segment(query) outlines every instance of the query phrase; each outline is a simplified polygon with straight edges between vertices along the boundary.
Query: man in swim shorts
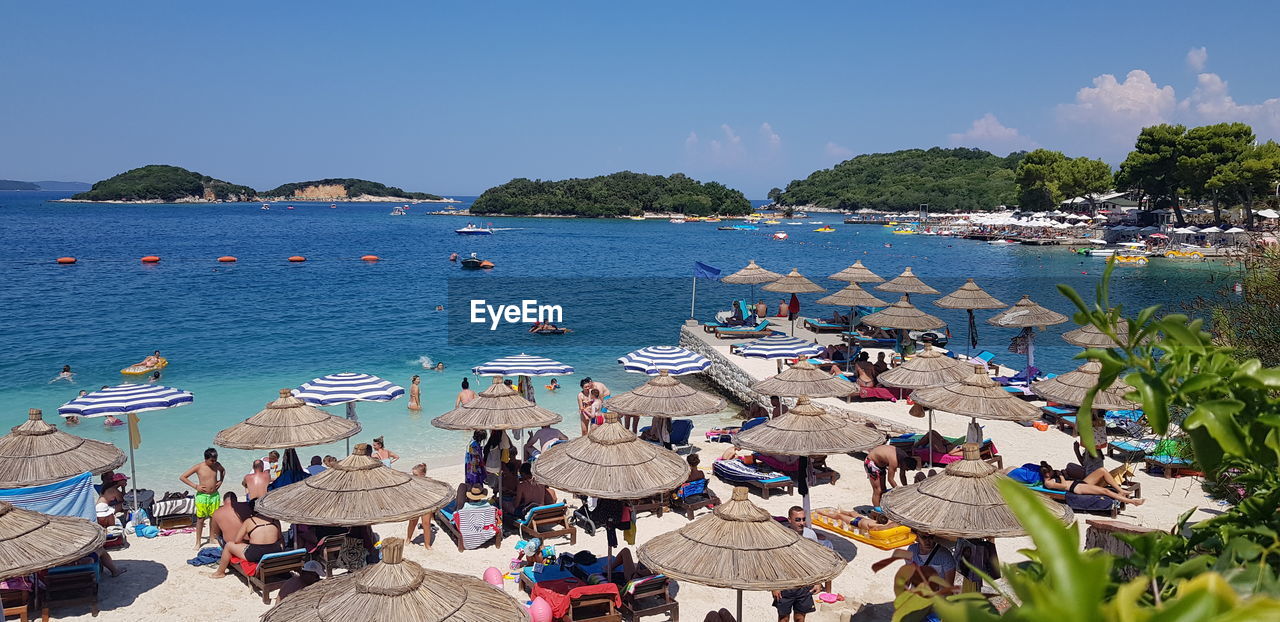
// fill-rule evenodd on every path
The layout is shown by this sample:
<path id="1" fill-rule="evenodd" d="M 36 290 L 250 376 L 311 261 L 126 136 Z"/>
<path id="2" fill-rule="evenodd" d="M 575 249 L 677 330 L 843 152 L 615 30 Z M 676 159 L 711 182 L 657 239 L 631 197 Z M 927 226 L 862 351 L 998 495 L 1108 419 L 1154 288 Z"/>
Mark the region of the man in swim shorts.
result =
<path id="1" fill-rule="evenodd" d="M 207 540 L 201 537 L 205 523 L 221 505 L 219 490 L 225 476 L 225 470 L 219 462 L 216 448 L 207 448 L 204 453 L 204 461 L 193 466 L 180 476 L 180 481 L 196 491 L 194 502 L 197 520 L 195 532 L 196 540 L 195 548 L 199 549 Z M 198 483 L 194 483 L 188 478 L 193 474 L 197 476 Z M 213 534 L 210 526 L 210 539 Z"/>
<path id="2" fill-rule="evenodd" d="M 864 462 L 864 467 L 872 488 L 872 503 L 873 507 L 879 507 L 882 493 L 892 486 L 906 485 L 906 478 L 907 456 L 902 450 L 890 445 L 882 445 L 870 450 Z M 901 477 L 901 485 L 894 481 L 898 473 Z"/>

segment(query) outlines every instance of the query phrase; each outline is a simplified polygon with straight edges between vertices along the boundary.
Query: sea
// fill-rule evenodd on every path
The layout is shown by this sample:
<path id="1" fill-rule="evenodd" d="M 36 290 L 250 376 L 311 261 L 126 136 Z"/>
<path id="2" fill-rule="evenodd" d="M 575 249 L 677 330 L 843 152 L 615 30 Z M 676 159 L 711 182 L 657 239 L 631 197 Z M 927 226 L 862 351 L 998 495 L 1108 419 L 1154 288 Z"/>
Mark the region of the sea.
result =
<path id="1" fill-rule="evenodd" d="M 888 279 L 909 266 L 924 281 L 946 294 L 969 278 L 1010 305 L 1023 295 L 1069 316 L 1074 310 L 1055 286 L 1069 283 L 1091 301 L 1104 266 L 1103 259 L 1077 256 L 1060 247 L 1000 246 L 941 236 L 896 235 L 883 226 L 843 225 L 839 214 L 819 213 L 755 231 L 719 231 L 715 223 L 547 218 L 493 218 L 427 215 L 443 204 L 412 204 L 404 216 L 389 215 L 394 204 L 330 203 L 179 205 L 105 205 L 50 202 L 65 193 L 0 191 L 0 352 L 0 424 L 18 425 L 34 407 L 58 425 L 57 408 L 80 392 L 127 381 L 118 371 L 158 349 L 169 361 L 161 383 L 194 392 L 194 404 L 141 415 L 141 440 L 134 463 L 141 488 L 181 490 L 177 475 L 199 460 L 217 432 L 253 415 L 285 389 L 328 373 L 367 372 L 406 386 L 414 374 L 422 378 L 423 411 L 409 412 L 406 400 L 358 404 L 362 443 L 381 435 L 405 468 L 420 461 L 435 466 L 460 463 L 469 435 L 433 428 L 430 419 L 452 408 L 462 379 L 481 391 L 491 380 L 470 374 L 472 366 L 520 352 L 548 357 L 574 366 L 576 374 L 558 379 L 563 388 L 553 393 L 539 387 L 538 403 L 565 415 L 564 431 L 576 435 L 575 389 L 587 375 L 620 393 L 646 381 L 644 376 L 624 372 L 616 359 L 639 346 L 677 343 L 680 324 L 692 315 L 705 320 L 737 298 L 760 298 L 774 307 L 785 296 L 693 276 L 695 261 L 732 273 L 752 260 L 780 274 L 795 269 L 832 292 L 845 284 L 825 278 L 857 260 Z M 1225 297 L 1238 275 L 1230 265 L 1153 260 L 1148 266 L 1117 269 L 1110 295 L 1132 313 L 1151 304 L 1182 313 L 1198 298 Z M 1073 369 L 1078 349 L 1060 340 L 1072 322 L 1036 334 L 1037 367 L 1059 373 Z M 501 312 L 496 327 L 487 308 L 523 307 L 528 300 L 572 333 L 536 336 Z M 1008 350 L 1015 332 L 985 324 L 992 312 L 978 312 L 979 345 L 1003 363 L 1020 368 L 1023 357 Z M 953 348 L 965 348 L 966 312 L 937 309 L 933 296 L 913 296 L 913 303 L 950 323 Z M 91 418 L 65 430 L 128 448 L 127 431 Z M 263 452 L 221 451 L 230 478 Z M 835 308 L 813 303 L 824 294 L 804 294 L 801 315 L 829 315 Z M 451 254 L 493 261 L 492 270 L 464 271 Z M 345 455 L 345 443 L 298 450 L 304 462 L 312 455 Z M 461 236 L 453 232 L 471 222 L 496 228 L 492 236 Z M 73 367 L 75 382 L 53 381 L 64 364 Z M 56 257 L 75 256 L 75 265 L 58 265 Z M 239 258 L 233 265 L 215 261 L 226 254 Z M 156 265 L 140 262 L 146 254 L 162 258 Z M 829 223 L 836 232 L 814 232 Z"/>

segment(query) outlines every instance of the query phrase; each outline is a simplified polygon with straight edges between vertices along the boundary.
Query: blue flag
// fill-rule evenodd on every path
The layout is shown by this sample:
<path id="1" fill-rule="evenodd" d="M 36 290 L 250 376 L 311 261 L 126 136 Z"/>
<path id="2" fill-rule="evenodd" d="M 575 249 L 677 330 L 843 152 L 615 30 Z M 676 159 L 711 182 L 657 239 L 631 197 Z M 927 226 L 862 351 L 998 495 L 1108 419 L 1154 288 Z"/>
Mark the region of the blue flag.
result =
<path id="1" fill-rule="evenodd" d="M 718 279 L 721 273 L 721 270 L 712 266 L 708 265 L 704 263 L 695 261 L 694 268 L 694 276 L 699 278 Z"/>

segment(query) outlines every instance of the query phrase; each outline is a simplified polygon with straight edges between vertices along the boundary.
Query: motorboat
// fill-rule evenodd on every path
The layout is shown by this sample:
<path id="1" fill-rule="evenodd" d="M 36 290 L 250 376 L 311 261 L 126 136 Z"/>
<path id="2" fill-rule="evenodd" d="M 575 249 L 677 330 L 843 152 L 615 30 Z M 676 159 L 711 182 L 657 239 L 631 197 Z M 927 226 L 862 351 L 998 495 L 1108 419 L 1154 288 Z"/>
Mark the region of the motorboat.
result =
<path id="1" fill-rule="evenodd" d="M 751 225 L 732 225 L 728 226 L 721 226 L 716 228 L 719 230 L 731 230 L 750 231 L 754 231 L 758 230 L 758 227 Z"/>
<path id="2" fill-rule="evenodd" d="M 830 232 L 834 232 L 837 230 L 834 228 L 829 226 L 825 226 L 812 231 L 817 232 L 826 233 Z"/>
<path id="3" fill-rule="evenodd" d="M 990 245 L 1009 245 L 1018 244 L 1018 242 L 1014 240 L 1008 239 L 997 239 L 995 240 L 991 240 L 987 242 Z"/>
<path id="4" fill-rule="evenodd" d="M 772 238 L 776 240 L 785 240 L 789 237 L 787 233 L 780 231 L 773 233 Z"/>
<path id="5" fill-rule="evenodd" d="M 769 225 L 776 225 L 781 224 L 781 222 L 777 220 L 767 220 L 762 222 L 762 224 Z"/>
<path id="6" fill-rule="evenodd" d="M 722 220 L 721 218 L 717 217 L 706 217 L 703 222 L 721 222 Z"/>
<path id="7" fill-rule="evenodd" d="M 465 258 L 461 261 L 461 267 L 464 269 L 490 269 L 494 267 L 494 264 L 490 261 L 481 259 L 477 257 L 476 253 L 471 253 L 469 257 Z"/>
<path id="8" fill-rule="evenodd" d="M 636 221 L 643 221 L 645 220 L 645 216 L 641 215 L 639 216 L 631 216 L 627 217 L 631 220 Z"/>
<path id="9" fill-rule="evenodd" d="M 685 218 L 672 218 L 668 221 L 673 224 L 683 224 L 687 222 Z"/>
<path id="10" fill-rule="evenodd" d="M 390 213 L 389 215 L 394 216 L 402 216 L 408 213 L 401 207 L 395 207 Z"/>
<path id="11" fill-rule="evenodd" d="M 1118 249 L 1112 248 L 1092 248 L 1086 250 L 1084 254 L 1093 257 L 1110 257 L 1116 254 Z"/>
<path id="12" fill-rule="evenodd" d="M 461 235 L 493 235 L 493 228 L 478 227 L 471 223 L 469 223 L 463 228 L 455 230 L 455 233 Z"/>

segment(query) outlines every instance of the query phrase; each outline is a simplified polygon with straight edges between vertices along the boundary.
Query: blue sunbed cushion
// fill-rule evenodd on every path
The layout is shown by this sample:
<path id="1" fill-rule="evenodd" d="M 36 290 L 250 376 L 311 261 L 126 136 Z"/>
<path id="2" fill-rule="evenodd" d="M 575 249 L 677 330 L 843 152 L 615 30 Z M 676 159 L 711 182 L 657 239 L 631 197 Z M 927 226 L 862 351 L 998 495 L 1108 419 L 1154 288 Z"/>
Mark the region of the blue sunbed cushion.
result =
<path id="1" fill-rule="evenodd" d="M 526 566 L 521 571 L 524 576 L 532 583 L 560 580 L 574 577 L 573 573 L 566 569 L 561 569 L 559 565 L 555 564 L 547 564 L 541 572 L 534 572 L 533 566 Z M 609 560 L 607 559 L 598 559 L 596 564 L 585 566 L 577 566 L 587 574 L 600 574 Z"/>
<path id="2" fill-rule="evenodd" d="M 561 501 L 551 504 L 538 506 L 530 508 L 523 518 L 517 519 L 515 522 L 522 525 L 527 525 L 532 518 L 533 514 L 538 511 L 548 509 L 561 508 L 565 507 L 565 502 Z"/>
<path id="3" fill-rule="evenodd" d="M 1130 453 L 1140 453 L 1145 454 L 1151 451 L 1155 448 L 1156 444 L 1155 440 L 1146 439 L 1142 440 L 1128 440 L 1130 441 L 1115 440 L 1108 442 L 1109 446 L 1120 451 Z"/>
<path id="4" fill-rule="evenodd" d="M 1047 405 L 1041 408 L 1044 411 L 1056 415 L 1071 415 L 1075 413 L 1076 409 L 1071 409 L 1053 406 L 1047 406 Z"/>
<path id="5" fill-rule="evenodd" d="M 1171 456 L 1165 456 L 1147 455 L 1144 459 L 1155 463 L 1174 466 L 1191 465 L 1192 461 L 1186 458 Z"/>

